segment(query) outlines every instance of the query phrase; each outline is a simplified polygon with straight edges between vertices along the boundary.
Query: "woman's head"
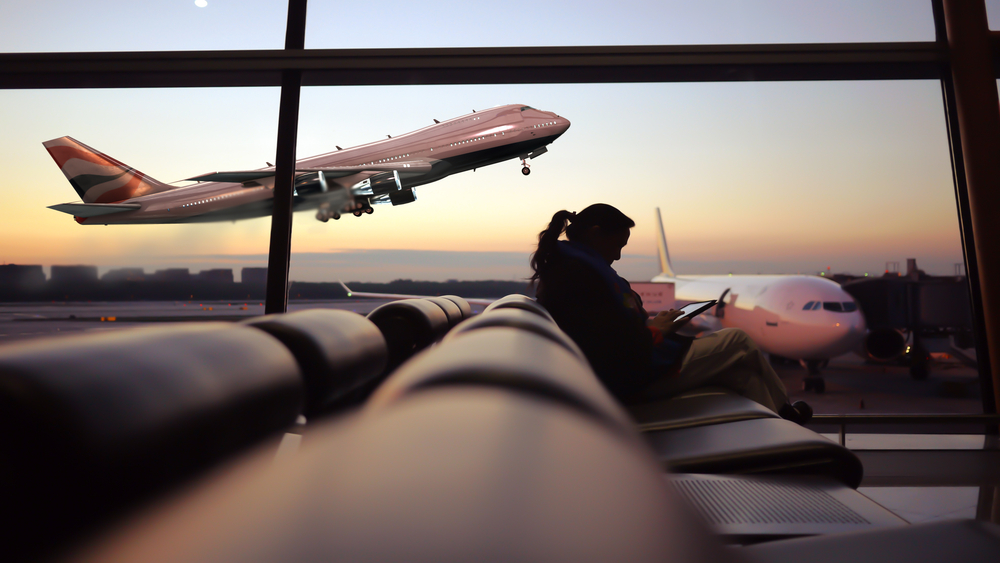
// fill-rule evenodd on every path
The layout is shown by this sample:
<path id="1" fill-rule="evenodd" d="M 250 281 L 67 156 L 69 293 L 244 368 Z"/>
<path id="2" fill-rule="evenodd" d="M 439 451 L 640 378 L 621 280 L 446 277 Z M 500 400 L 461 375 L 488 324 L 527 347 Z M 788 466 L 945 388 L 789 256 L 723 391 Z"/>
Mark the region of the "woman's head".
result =
<path id="1" fill-rule="evenodd" d="M 560 235 L 565 231 L 569 240 L 586 244 L 598 251 L 609 264 L 620 258 L 621 250 L 627 243 L 631 229 L 636 223 L 615 207 L 605 204 L 594 204 L 577 213 L 561 210 L 554 215 L 548 227 L 539 234 L 538 248 L 532 256 L 530 264 L 534 272 L 532 280 L 539 279 L 539 272 L 547 267 L 557 255 L 557 242 Z"/>

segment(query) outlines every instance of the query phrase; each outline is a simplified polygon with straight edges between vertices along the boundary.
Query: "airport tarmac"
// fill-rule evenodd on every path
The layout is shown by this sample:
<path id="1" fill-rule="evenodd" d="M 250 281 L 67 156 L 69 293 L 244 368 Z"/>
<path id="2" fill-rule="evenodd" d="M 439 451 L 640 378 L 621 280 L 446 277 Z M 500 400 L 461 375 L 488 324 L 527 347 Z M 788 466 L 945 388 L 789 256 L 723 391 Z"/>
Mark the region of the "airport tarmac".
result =
<path id="1" fill-rule="evenodd" d="M 977 371 L 954 360 L 936 361 L 931 364 L 929 378 L 922 381 L 912 379 L 906 366 L 895 364 L 870 364 L 854 353 L 834 358 L 823 372 L 826 382 L 826 393 L 803 392 L 804 368 L 794 364 L 775 367 L 794 400 L 806 400 L 818 414 L 866 413 L 982 413 Z M 209 321 L 235 321 L 264 314 L 263 302 L 197 301 L 166 301 L 158 302 L 0 303 L 0 347 L 20 341 L 66 334 L 124 329 L 164 322 Z M 366 314 L 387 301 L 379 300 L 298 300 L 289 302 L 289 311 L 313 308 L 335 308 Z M 482 306 L 473 306 L 474 313 L 481 311 Z M 883 427 L 880 431 L 897 431 Z"/>

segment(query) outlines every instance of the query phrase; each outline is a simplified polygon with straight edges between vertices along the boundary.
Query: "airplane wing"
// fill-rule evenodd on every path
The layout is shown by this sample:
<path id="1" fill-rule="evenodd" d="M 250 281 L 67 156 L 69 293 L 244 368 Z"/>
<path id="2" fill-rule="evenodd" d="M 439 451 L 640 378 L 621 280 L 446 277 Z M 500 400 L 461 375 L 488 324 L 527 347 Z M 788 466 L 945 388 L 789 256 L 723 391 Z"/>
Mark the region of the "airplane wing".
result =
<path id="1" fill-rule="evenodd" d="M 295 173 L 322 172 L 328 178 L 337 178 L 365 172 L 400 171 L 411 172 L 431 172 L 432 166 L 429 162 L 422 160 L 405 161 L 356 166 L 341 166 L 297 168 Z M 213 172 L 186 179 L 188 181 L 194 181 L 203 182 L 207 181 L 222 182 L 245 182 L 274 176 L 274 170 L 255 170 L 251 171 L 241 171 Z"/>
<path id="2" fill-rule="evenodd" d="M 360 292 L 356 292 L 352 290 L 341 281 L 339 283 L 346 292 L 348 297 L 355 298 L 392 299 L 400 300 L 401 299 L 418 299 L 434 296 L 399 294 Z M 478 305 L 489 305 L 498 299 L 472 298 L 464 298 L 469 304 Z"/>
<path id="3" fill-rule="evenodd" d="M 87 218 L 139 209 L 141 204 L 110 204 L 88 203 L 66 203 L 50 206 L 49 208 L 79 217 Z"/>

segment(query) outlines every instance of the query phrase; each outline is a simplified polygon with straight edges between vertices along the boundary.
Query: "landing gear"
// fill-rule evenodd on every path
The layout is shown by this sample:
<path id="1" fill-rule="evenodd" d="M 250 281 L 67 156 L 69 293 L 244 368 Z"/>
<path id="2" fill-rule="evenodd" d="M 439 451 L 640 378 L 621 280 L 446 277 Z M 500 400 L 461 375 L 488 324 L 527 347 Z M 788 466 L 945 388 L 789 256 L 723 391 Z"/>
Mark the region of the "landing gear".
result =
<path id="1" fill-rule="evenodd" d="M 328 207 L 324 207 L 319 209 L 316 214 L 316 219 L 324 223 L 328 222 L 331 218 L 335 220 L 340 219 L 340 213 L 332 210 Z"/>
<path id="2" fill-rule="evenodd" d="M 915 334 L 913 339 L 913 343 L 910 348 L 909 355 L 910 366 L 909 371 L 912 378 L 917 381 L 923 381 L 927 379 L 929 375 L 929 354 L 923 344 L 920 337 Z"/>
<path id="3" fill-rule="evenodd" d="M 822 394 L 825 393 L 825 380 L 820 376 L 808 376 L 803 379 L 803 391 L 814 391 L 818 394 Z"/>
<path id="4" fill-rule="evenodd" d="M 825 360 L 801 360 L 800 362 L 807 370 L 807 375 L 803 380 L 803 391 L 814 391 L 818 394 L 825 394 L 825 381 L 820 374 L 821 368 L 825 366 Z"/>
<path id="5" fill-rule="evenodd" d="M 371 207 L 368 207 L 363 210 L 365 214 L 372 214 L 374 211 L 375 210 Z"/>
<path id="6" fill-rule="evenodd" d="M 522 166 L 523 166 L 521 170 L 522 174 L 526 176 L 530 174 L 530 166 L 527 164 L 526 159 L 522 158 L 521 160 Z"/>
<path id="7" fill-rule="evenodd" d="M 358 211 L 354 211 L 353 214 L 355 217 L 359 217 L 362 215 L 362 211 L 360 210 L 356 210 Z"/>

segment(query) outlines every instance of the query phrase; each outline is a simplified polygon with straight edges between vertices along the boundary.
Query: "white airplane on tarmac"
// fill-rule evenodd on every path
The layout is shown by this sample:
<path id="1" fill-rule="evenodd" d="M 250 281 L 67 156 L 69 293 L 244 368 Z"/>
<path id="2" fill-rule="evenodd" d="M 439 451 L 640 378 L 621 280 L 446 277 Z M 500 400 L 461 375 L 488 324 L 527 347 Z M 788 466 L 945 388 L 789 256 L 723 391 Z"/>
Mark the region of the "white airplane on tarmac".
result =
<path id="1" fill-rule="evenodd" d="M 521 158 L 523 175 L 531 173 L 526 160 L 547 152 L 547 147 L 571 126 L 564 117 L 523 105 L 506 105 L 443 121 L 406 134 L 297 161 L 293 210 L 317 209 L 317 220 L 339 219 L 342 213 L 371 214 L 374 204 L 402 205 L 416 200 L 413 188 L 457 173 L 512 159 Z M 180 187 L 162 183 L 68 136 L 42 143 L 80 196 L 83 203 L 65 203 L 49 207 L 73 215 L 79 224 L 128 224 L 230 221 L 271 215 L 275 170 L 272 165 L 256 170 L 206 173 L 189 179 L 196 185 Z"/>
<path id="2" fill-rule="evenodd" d="M 726 327 L 742 328 L 772 360 L 777 358 L 799 360 L 808 368 L 809 374 L 805 381 L 806 390 L 825 391 L 825 383 L 819 375 L 819 368 L 831 358 L 861 349 L 869 336 L 863 315 L 854 299 L 835 282 L 821 277 L 805 275 L 676 275 L 671 265 L 660 211 L 657 207 L 659 259 L 662 273 L 653 278 L 652 282 L 673 282 L 675 287 L 676 307 L 699 301 L 718 300 L 719 304 L 711 311 L 696 317 L 692 324 L 692 329 L 709 332 Z"/>

